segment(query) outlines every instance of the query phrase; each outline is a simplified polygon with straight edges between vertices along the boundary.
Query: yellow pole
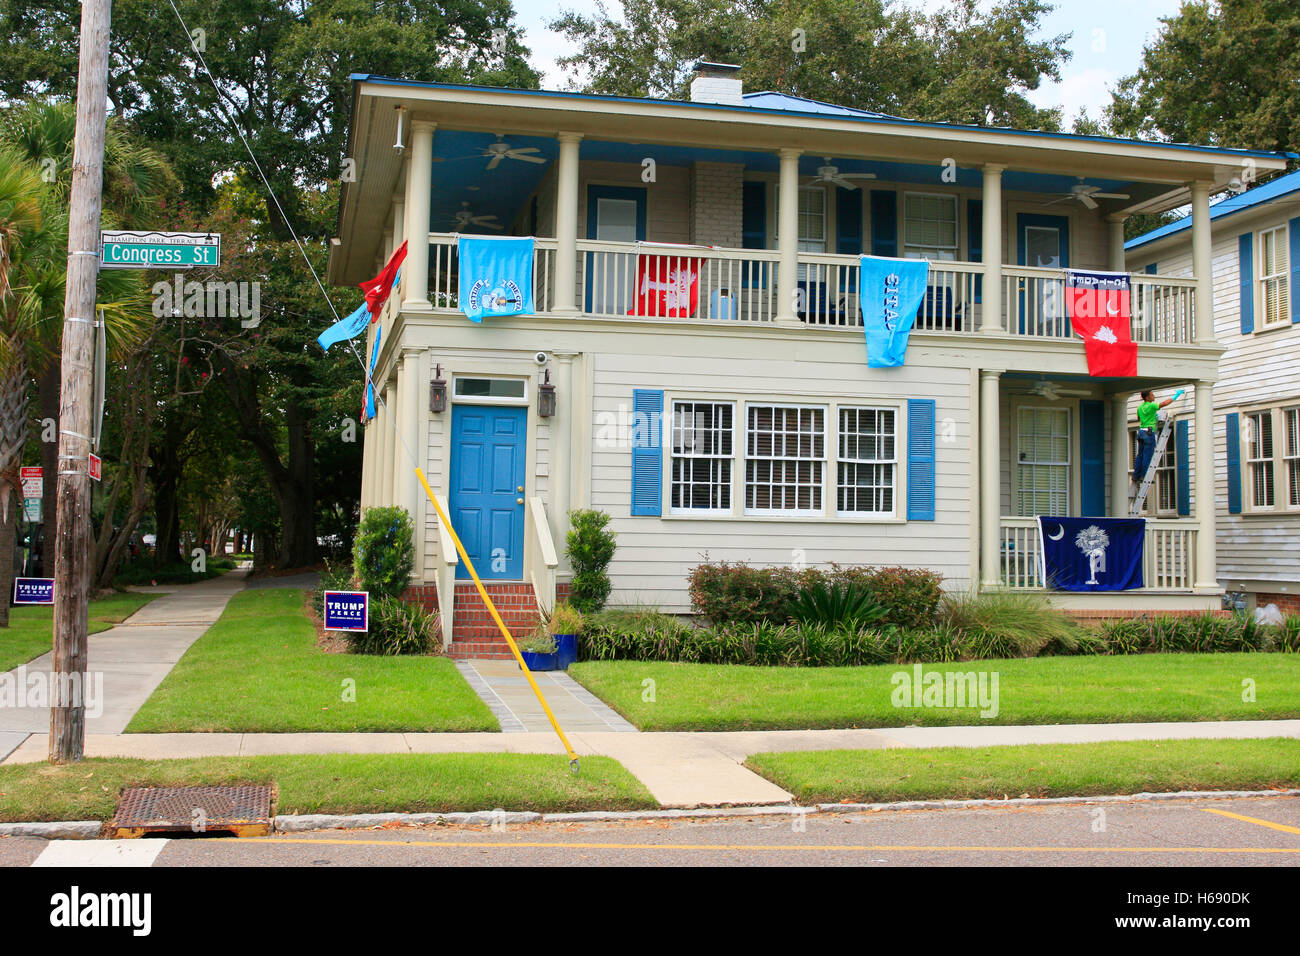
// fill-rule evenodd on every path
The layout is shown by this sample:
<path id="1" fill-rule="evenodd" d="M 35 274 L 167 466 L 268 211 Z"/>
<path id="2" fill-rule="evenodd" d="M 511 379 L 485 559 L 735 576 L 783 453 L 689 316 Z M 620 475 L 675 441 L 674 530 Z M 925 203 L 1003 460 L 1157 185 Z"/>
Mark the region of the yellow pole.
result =
<path id="1" fill-rule="evenodd" d="M 548 720 L 562 742 L 570 759 L 570 765 L 576 774 L 579 766 L 579 760 L 520 653 L 517 645 L 490 598 L 456 531 L 435 497 L 421 468 L 416 466 L 415 473 L 428 498 L 450 535 L 461 560 L 465 563 L 480 596 L 507 643 L 547 716 Z M 453 596 L 443 596 L 442 599 L 450 600 Z"/>

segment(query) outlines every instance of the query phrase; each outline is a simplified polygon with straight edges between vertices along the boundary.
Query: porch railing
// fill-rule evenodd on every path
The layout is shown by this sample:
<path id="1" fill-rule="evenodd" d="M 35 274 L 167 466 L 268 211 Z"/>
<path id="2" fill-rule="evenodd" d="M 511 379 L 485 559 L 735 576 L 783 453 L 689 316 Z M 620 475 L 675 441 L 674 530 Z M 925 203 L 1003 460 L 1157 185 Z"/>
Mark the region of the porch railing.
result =
<path id="1" fill-rule="evenodd" d="M 772 322 L 777 314 L 779 251 L 771 249 L 687 248 L 679 246 L 585 240 L 576 241 L 577 269 L 571 280 L 556 275 L 556 239 L 537 238 L 535 248 L 533 290 L 537 314 L 551 313 L 558 282 L 573 281 L 577 308 L 584 315 L 602 318 L 665 318 L 693 322 Z M 800 323 L 811 328 L 861 327 L 857 256 L 800 251 L 792 308 Z M 1002 319 L 1007 334 L 1038 340 L 1068 340 L 1073 336 L 1065 307 L 1065 270 L 1006 264 L 1003 268 Z M 1195 343 L 1194 279 L 1145 274 L 1131 275 L 1131 336 L 1138 343 L 1185 344 Z M 982 323 L 983 263 L 938 260 L 931 262 L 928 289 L 915 321 L 917 333 L 975 334 Z M 429 295 L 435 309 L 457 309 L 459 269 L 456 234 L 430 234 Z M 685 275 L 697 275 L 693 305 Z M 652 257 L 644 267 L 637 260 Z"/>
<path id="2" fill-rule="evenodd" d="M 1144 584 L 1146 590 L 1191 591 L 1195 580 L 1195 563 L 1197 523 L 1194 519 L 1147 519 L 1144 546 Z M 1037 520 L 1033 517 L 1002 516 L 1000 520 L 1001 530 L 1001 579 L 1005 587 L 1016 589 L 1043 589 L 1040 567 L 1041 554 Z"/>

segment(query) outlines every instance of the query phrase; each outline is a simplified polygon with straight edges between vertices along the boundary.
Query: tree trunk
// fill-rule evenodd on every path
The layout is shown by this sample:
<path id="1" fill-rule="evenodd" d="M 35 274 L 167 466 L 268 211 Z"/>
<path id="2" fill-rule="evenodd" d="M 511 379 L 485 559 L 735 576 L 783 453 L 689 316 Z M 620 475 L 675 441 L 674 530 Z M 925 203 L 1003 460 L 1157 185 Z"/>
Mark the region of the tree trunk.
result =
<path id="1" fill-rule="evenodd" d="M 28 368 L 20 350 L 22 345 L 11 340 L 5 346 L 16 355 L 12 367 L 0 377 L 0 626 L 8 627 L 10 596 L 13 591 L 15 541 L 22 516 L 22 500 L 19 472 L 28 431 L 27 412 L 29 405 Z"/>
<path id="2" fill-rule="evenodd" d="M 0 516 L 0 581 L 8 582 L 8 591 L 0 596 L 0 627 L 8 628 L 10 613 L 10 596 L 13 590 L 15 545 L 18 526 L 22 516 L 20 495 L 11 491 L 6 497 L 1 490 L 0 495 L 5 498 L 3 512 Z M 0 475 L 0 482 L 8 482 L 16 479 L 16 473 Z"/>

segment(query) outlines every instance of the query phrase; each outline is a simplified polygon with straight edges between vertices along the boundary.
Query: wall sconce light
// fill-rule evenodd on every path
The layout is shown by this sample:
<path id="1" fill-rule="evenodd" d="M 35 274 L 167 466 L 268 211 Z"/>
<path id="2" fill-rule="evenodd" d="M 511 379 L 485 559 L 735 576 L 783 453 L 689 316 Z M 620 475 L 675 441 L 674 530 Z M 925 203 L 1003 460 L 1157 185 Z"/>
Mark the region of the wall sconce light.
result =
<path id="1" fill-rule="evenodd" d="M 538 389 L 538 416 L 544 418 L 548 418 L 554 416 L 556 409 L 556 387 L 549 382 L 549 368 L 545 373 L 545 379 Z"/>
<path id="2" fill-rule="evenodd" d="M 445 411 L 447 404 L 447 382 L 442 378 L 441 365 L 437 364 L 435 370 L 435 377 L 430 386 L 429 408 L 432 413 L 439 413 Z"/>

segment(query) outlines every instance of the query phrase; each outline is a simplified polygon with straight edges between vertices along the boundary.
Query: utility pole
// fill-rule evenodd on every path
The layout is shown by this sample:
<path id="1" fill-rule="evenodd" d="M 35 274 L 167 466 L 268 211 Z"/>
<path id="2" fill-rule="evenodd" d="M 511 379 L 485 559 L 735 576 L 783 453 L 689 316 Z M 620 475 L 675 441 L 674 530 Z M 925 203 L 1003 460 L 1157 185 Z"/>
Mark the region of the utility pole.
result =
<path id="1" fill-rule="evenodd" d="M 90 562 L 90 480 L 88 472 L 93 394 L 96 284 L 98 271 L 111 0 L 82 0 L 74 153 L 69 206 L 68 254 L 62 346 L 57 478 L 53 648 L 53 675 L 56 692 L 52 695 L 49 760 L 54 763 L 77 761 L 83 758 L 85 727 L 85 700 Z"/>

